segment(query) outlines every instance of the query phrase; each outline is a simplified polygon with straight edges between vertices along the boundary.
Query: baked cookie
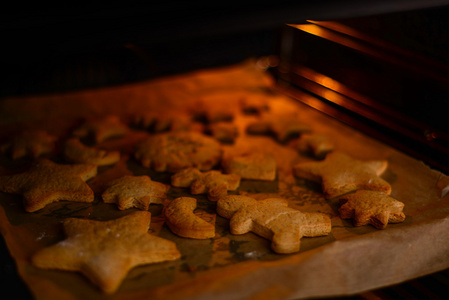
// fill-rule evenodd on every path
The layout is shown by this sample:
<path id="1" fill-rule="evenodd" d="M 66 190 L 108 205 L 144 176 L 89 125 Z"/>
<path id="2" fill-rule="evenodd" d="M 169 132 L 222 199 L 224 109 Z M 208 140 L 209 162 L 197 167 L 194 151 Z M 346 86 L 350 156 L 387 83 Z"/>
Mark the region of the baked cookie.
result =
<path id="1" fill-rule="evenodd" d="M 150 112 L 139 114 L 133 116 L 132 121 L 133 126 L 137 128 L 142 129 L 155 133 L 159 133 L 169 131 L 182 131 L 189 130 L 192 126 L 192 121 L 188 115 L 182 112 L 170 111 L 159 111 L 155 112 Z"/>
<path id="2" fill-rule="evenodd" d="M 73 135 L 80 138 L 92 139 L 94 143 L 99 143 L 108 139 L 122 137 L 127 134 L 129 129 L 126 125 L 122 123 L 119 117 L 114 115 L 110 115 L 102 118 L 86 120 L 83 124 L 73 131 Z"/>
<path id="3" fill-rule="evenodd" d="M 311 237 L 324 236 L 329 234 L 331 230 L 331 221 L 328 215 L 320 213 L 304 213 L 298 210 L 288 207 L 287 200 L 280 198 L 273 198 L 261 200 L 257 200 L 251 197 L 239 195 L 228 195 L 218 200 L 217 205 L 217 213 L 221 216 L 230 219 L 230 230 L 232 234 L 244 234 L 251 231 L 263 237 L 272 241 L 271 247 L 274 252 L 284 254 L 296 252 L 300 250 L 300 241 L 302 237 Z"/>
<path id="4" fill-rule="evenodd" d="M 215 223 L 210 223 L 196 215 L 195 215 L 194 211 L 197 205 L 197 199 L 190 197 L 180 197 L 171 201 L 168 205 L 164 207 L 165 222 L 172 232 L 182 237 L 197 239 L 207 239 L 215 237 Z"/>
<path id="5" fill-rule="evenodd" d="M 33 255 L 31 260 L 33 265 L 39 268 L 80 272 L 105 293 L 112 294 L 117 290 L 131 269 L 140 265 L 157 263 L 179 259 L 180 253 L 174 242 L 152 235 L 148 233 L 151 219 L 151 213 L 146 211 L 138 211 L 120 218 L 107 221 L 100 221 L 84 219 L 70 218 L 63 220 L 63 226 L 66 238 L 58 243 L 42 249 Z"/>
<path id="6" fill-rule="evenodd" d="M 30 157 L 34 159 L 39 157 L 45 154 L 49 154 L 54 150 L 57 137 L 53 135 L 48 134 L 45 130 L 33 129 L 24 130 L 1 145 L 0 149 L 2 153 L 9 156 L 14 160 L 16 160 L 25 157 Z"/>
<path id="7" fill-rule="evenodd" d="M 333 151 L 335 147 L 333 142 L 326 136 L 317 134 L 303 134 L 298 140 L 296 146 L 297 150 L 304 153 L 309 154 L 316 158 L 321 159 L 325 157 L 329 153 Z"/>
<path id="8" fill-rule="evenodd" d="M 28 170 L 22 173 L 17 174 L 0 176 L 0 191 L 13 194 L 18 194 L 23 195 L 24 208 L 28 212 L 34 212 L 43 208 L 48 204 L 62 200 L 78 202 L 92 202 L 94 199 L 94 194 L 92 190 L 86 182 L 97 174 L 97 165 L 87 164 L 74 164 L 68 165 L 58 164 L 43 158 L 36 160 Z"/>
<path id="9" fill-rule="evenodd" d="M 214 99 L 207 99 L 210 101 L 201 101 L 194 109 L 192 113 L 195 119 L 203 122 L 204 123 L 209 124 L 217 122 L 229 122 L 233 120 L 236 112 L 236 108 L 228 103 L 224 102 L 216 101 L 218 102 L 213 102 Z"/>
<path id="10" fill-rule="evenodd" d="M 169 186 L 156 181 L 152 181 L 150 177 L 145 175 L 139 176 L 133 176 L 127 175 L 109 182 L 105 190 L 102 194 L 102 198 L 105 203 L 116 203 L 119 209 L 123 210 L 135 207 L 136 208 L 142 210 L 148 210 L 150 203 L 161 204 L 167 197 Z"/>
<path id="11" fill-rule="evenodd" d="M 385 229 L 388 223 L 402 223 L 405 219 L 405 215 L 403 212 L 404 205 L 405 204 L 382 192 L 366 190 L 359 190 L 354 193 L 345 195 L 339 199 L 341 206 L 339 209 L 340 218 L 345 219 L 353 219 L 354 226 L 361 226 L 370 224 L 379 229 Z"/>
<path id="12" fill-rule="evenodd" d="M 176 187 L 190 187 L 191 194 L 202 194 L 207 193 L 209 201 L 217 201 L 221 197 L 227 195 L 227 191 L 233 191 L 237 190 L 240 184 L 240 176 L 235 174 L 223 174 L 219 171 L 213 170 L 205 172 L 201 172 L 199 169 L 191 167 L 192 168 L 187 168 L 177 172 L 171 176 L 171 184 Z"/>
<path id="13" fill-rule="evenodd" d="M 260 134 L 264 135 L 269 134 L 274 135 L 277 141 L 284 143 L 290 138 L 304 133 L 308 133 L 312 131 L 311 127 L 307 124 L 303 122 L 299 119 L 297 115 L 291 114 L 265 114 L 260 120 L 252 122 L 248 125 L 246 129 L 247 133 L 252 134 Z"/>
<path id="14" fill-rule="evenodd" d="M 75 163 L 82 163 L 95 164 L 101 166 L 114 164 L 120 160 L 120 151 L 108 151 L 88 146 L 82 143 L 76 136 L 65 141 L 63 148 L 62 153 L 64 157 L 68 162 Z"/>
<path id="15" fill-rule="evenodd" d="M 449 176 L 441 174 L 439 175 L 438 181 L 436 185 L 437 190 L 440 197 L 441 198 L 445 197 L 448 193 L 449 195 Z"/>
<path id="16" fill-rule="evenodd" d="M 379 176 L 388 168 L 388 160 L 374 160 L 364 161 L 353 158 L 341 152 L 330 152 L 323 161 L 304 162 L 296 165 L 293 168 L 294 175 L 298 177 L 317 182 L 321 182 L 323 193 L 327 200 L 358 189 L 375 190 L 383 192 L 387 194 L 391 194 L 391 185 Z"/>
<path id="17" fill-rule="evenodd" d="M 260 152 L 249 152 L 233 155 L 228 155 L 222 159 L 222 167 L 225 173 L 239 175 L 242 179 L 257 180 L 262 180 L 271 181 L 276 179 L 276 166 L 277 166 L 275 158 L 271 154 Z"/>
<path id="18" fill-rule="evenodd" d="M 222 151 L 220 143 L 212 138 L 196 132 L 169 132 L 165 133 L 155 134 L 147 138 L 137 145 L 135 153 L 135 158 L 145 167 L 152 168 L 156 171 L 162 172 L 166 171 L 171 172 L 175 172 L 188 167 L 196 167 L 202 171 L 206 171 L 211 169 L 218 164 L 221 159 Z"/>
<path id="19" fill-rule="evenodd" d="M 270 109 L 269 104 L 269 98 L 265 97 L 263 97 L 256 95 L 258 96 L 249 96 L 243 97 L 240 101 L 240 105 L 243 113 L 246 114 L 259 114 L 267 112 Z"/>
<path id="20" fill-rule="evenodd" d="M 206 132 L 219 141 L 225 143 L 233 143 L 236 138 L 238 135 L 238 129 L 236 125 L 232 123 L 228 122 L 215 122 L 217 123 L 208 124 L 206 128 Z"/>

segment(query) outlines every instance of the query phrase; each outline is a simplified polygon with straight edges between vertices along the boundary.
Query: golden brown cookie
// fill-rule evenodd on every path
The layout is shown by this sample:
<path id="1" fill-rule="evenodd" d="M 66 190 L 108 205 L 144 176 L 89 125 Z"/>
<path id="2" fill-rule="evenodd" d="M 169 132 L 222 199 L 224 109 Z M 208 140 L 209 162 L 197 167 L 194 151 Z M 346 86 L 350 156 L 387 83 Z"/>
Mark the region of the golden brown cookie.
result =
<path id="1" fill-rule="evenodd" d="M 185 238 L 204 239 L 213 238 L 215 235 L 215 223 L 210 223 L 196 215 L 195 215 L 194 211 L 197 205 L 197 199 L 190 197 L 180 197 L 171 201 L 164 209 L 165 220 L 167 225 L 173 233 Z"/>
<path id="2" fill-rule="evenodd" d="M 211 169 L 218 164 L 221 159 L 222 151 L 221 146 L 218 141 L 212 138 L 196 132 L 170 132 L 152 135 L 141 142 L 137 147 L 135 153 L 135 158 L 145 167 L 152 168 L 156 171 L 162 172 L 166 171 L 171 172 L 175 172 L 188 167 L 196 167 L 202 171 L 206 171 Z"/>
<path id="3" fill-rule="evenodd" d="M 94 194 L 92 190 L 86 182 L 97 174 L 97 165 L 87 164 L 78 164 L 68 165 L 58 164 L 46 159 L 41 158 L 35 161 L 31 167 L 26 171 L 22 173 L 10 175 L 0 176 L 0 191 L 13 194 L 19 194 L 23 196 L 24 207 L 27 212 L 34 212 L 43 208 L 48 204 L 62 200 L 78 202 L 92 202 L 94 199 Z"/>
<path id="4" fill-rule="evenodd" d="M 387 194 L 391 194 L 391 185 L 379 176 L 388 168 L 388 161 L 384 160 L 371 160 L 365 161 L 359 160 L 341 152 L 330 152 L 323 161 L 304 162 L 296 165 L 293 168 L 294 175 L 298 177 L 317 182 L 321 182 L 323 194 L 328 199 L 330 199 L 358 189 L 375 190 L 383 192 Z"/>
<path id="5" fill-rule="evenodd" d="M 0 149 L 3 154 L 9 155 L 14 160 L 16 160 L 25 157 L 30 157 L 34 159 L 45 154 L 49 154 L 54 150 L 57 137 L 53 135 L 48 134 L 45 130 L 34 129 L 24 130 L 1 145 Z"/>
<path id="6" fill-rule="evenodd" d="M 270 109 L 269 104 L 269 99 L 268 97 L 264 97 L 259 95 L 253 96 L 247 95 L 249 96 L 243 97 L 240 101 L 240 105 L 243 113 L 246 114 L 259 114 L 267 112 Z"/>
<path id="7" fill-rule="evenodd" d="M 248 152 L 232 155 L 228 155 L 222 159 L 222 166 L 225 173 L 234 174 L 239 175 L 242 179 L 257 180 L 262 180 L 271 181 L 276 179 L 276 161 L 274 157 L 270 154 L 261 152 Z"/>
<path id="8" fill-rule="evenodd" d="M 32 264 L 39 268 L 80 272 L 101 289 L 104 293 L 111 294 L 117 290 L 131 269 L 140 265 L 157 263 L 179 259 L 180 253 L 175 243 L 148 233 L 151 219 L 151 213 L 146 211 L 138 211 L 120 218 L 108 221 L 101 221 L 72 218 L 65 219 L 63 223 L 66 238 L 58 243 L 40 250 L 32 258 Z"/>
<path id="9" fill-rule="evenodd" d="M 82 138 L 92 139 L 95 143 L 99 143 L 108 139 L 122 137 L 128 133 L 129 128 L 124 124 L 122 122 L 119 117 L 114 115 L 104 117 L 95 119 L 91 119 L 87 120 L 81 125 L 73 131 L 73 135 Z"/>
<path id="10" fill-rule="evenodd" d="M 405 221 L 405 215 L 403 212 L 404 205 L 405 204 L 382 192 L 365 190 L 359 190 L 354 193 L 345 195 L 339 199 L 341 206 L 339 210 L 340 217 L 343 219 L 353 219 L 354 226 L 361 226 L 370 224 L 379 229 L 385 229 L 388 223 L 399 223 Z"/>
<path id="11" fill-rule="evenodd" d="M 314 157 L 320 159 L 324 158 L 327 154 L 333 151 L 335 147 L 333 142 L 325 135 L 313 134 L 303 134 L 299 139 L 296 146 L 298 151 L 310 154 Z"/>
<path id="12" fill-rule="evenodd" d="M 297 115 L 293 114 L 266 114 L 259 120 L 249 124 L 246 129 L 248 134 L 272 134 L 278 141 L 282 143 L 287 141 L 290 137 L 302 134 L 311 132 L 312 130 L 310 126 L 302 121 L 300 119 Z"/>
<path id="13" fill-rule="evenodd" d="M 135 127 L 149 131 L 149 132 L 158 133 L 169 131 L 184 131 L 188 130 L 193 126 L 193 122 L 189 116 L 183 112 L 171 111 L 154 111 L 134 115 L 131 122 Z"/>
<path id="14" fill-rule="evenodd" d="M 139 176 L 133 176 L 127 175 L 114 180 L 108 183 L 107 187 L 102 194 L 102 198 L 105 203 L 116 203 L 119 209 L 123 210 L 135 207 L 141 210 L 148 210 L 150 203 L 161 204 L 167 197 L 169 186 L 159 182 L 152 181 L 150 177 L 145 175 Z"/>
<path id="15" fill-rule="evenodd" d="M 228 103 L 224 102 L 213 102 L 214 99 L 209 99 L 206 102 L 203 98 L 203 101 L 200 101 L 194 108 L 192 113 L 195 119 L 199 120 L 205 123 L 209 124 L 217 122 L 228 122 L 233 120 L 235 116 L 236 108 Z"/>
<path id="16" fill-rule="evenodd" d="M 444 197 L 448 194 L 449 194 L 449 176 L 442 174 L 440 174 L 438 180 L 437 184 L 436 182 L 436 186 L 438 193 L 439 197 L 443 198 Z"/>
<path id="17" fill-rule="evenodd" d="M 240 176 L 235 174 L 223 174 L 219 171 L 214 170 L 203 172 L 196 168 L 187 168 L 177 172 L 171 176 L 171 184 L 176 187 L 190 187 L 191 194 L 202 194 L 207 193 L 209 201 L 217 201 L 221 197 L 227 195 L 227 191 L 233 191 L 237 190 L 240 184 Z"/>
<path id="18" fill-rule="evenodd" d="M 228 122 L 215 122 L 217 123 L 208 124 L 205 131 L 219 141 L 225 143 L 233 143 L 236 138 L 237 138 L 238 134 L 238 129 L 236 125 L 232 123 Z"/>
<path id="19" fill-rule="evenodd" d="M 64 157 L 68 162 L 77 163 L 82 163 L 95 164 L 101 166 L 114 164 L 120 160 L 120 151 L 108 151 L 88 146 L 82 143 L 76 136 L 65 141 L 63 148 L 62 153 Z"/>
<path id="20" fill-rule="evenodd" d="M 217 205 L 217 213 L 221 216 L 230 219 L 230 230 L 232 234 L 244 234 L 251 231 L 263 237 L 272 241 L 271 248 L 277 253 L 284 254 L 296 252 L 300 250 L 300 241 L 302 237 L 311 237 L 324 236 L 329 234 L 331 230 L 331 220 L 327 215 L 320 213 L 303 213 L 298 210 L 288 207 L 287 200 L 280 198 L 272 198 L 261 200 L 257 200 L 251 197 L 239 195 L 228 195 L 218 200 Z"/>

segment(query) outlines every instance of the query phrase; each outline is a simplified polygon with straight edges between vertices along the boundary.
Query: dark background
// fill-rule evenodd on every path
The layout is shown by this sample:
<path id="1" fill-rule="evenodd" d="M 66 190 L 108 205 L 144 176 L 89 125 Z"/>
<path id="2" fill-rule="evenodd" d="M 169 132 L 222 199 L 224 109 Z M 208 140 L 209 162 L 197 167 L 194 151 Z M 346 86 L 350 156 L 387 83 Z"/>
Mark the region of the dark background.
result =
<path id="1" fill-rule="evenodd" d="M 343 19 L 398 12 L 411 12 L 449 3 L 449 0 L 381 0 L 373 1 L 327 0 L 299 1 L 256 2 L 228 1 L 224 4 L 174 1 L 154 2 L 146 6 L 116 4 L 100 5 L 96 4 L 86 5 L 29 5 L 2 9 L 0 21 L 0 32 L 2 39 L 0 66 L 4 76 L 1 84 L 0 97 L 18 95 L 65 91 L 126 83 L 201 68 L 218 66 L 239 62 L 249 57 L 257 57 L 277 53 L 280 33 L 285 23 L 301 23 L 308 19 L 321 20 Z M 436 37 L 447 45 L 446 18 L 440 18 L 436 21 L 429 15 L 425 21 L 418 20 L 416 25 L 412 19 L 389 21 L 395 23 L 400 22 L 397 33 L 402 37 L 403 31 L 408 30 L 421 46 L 430 38 L 437 41 L 434 36 L 429 36 L 424 27 L 428 26 L 434 35 L 444 35 L 444 39 Z M 417 31 L 414 25 L 425 30 Z M 367 30 L 373 24 L 366 24 Z M 398 38 L 392 33 L 391 39 Z M 383 28 L 374 28 L 377 32 Z"/>

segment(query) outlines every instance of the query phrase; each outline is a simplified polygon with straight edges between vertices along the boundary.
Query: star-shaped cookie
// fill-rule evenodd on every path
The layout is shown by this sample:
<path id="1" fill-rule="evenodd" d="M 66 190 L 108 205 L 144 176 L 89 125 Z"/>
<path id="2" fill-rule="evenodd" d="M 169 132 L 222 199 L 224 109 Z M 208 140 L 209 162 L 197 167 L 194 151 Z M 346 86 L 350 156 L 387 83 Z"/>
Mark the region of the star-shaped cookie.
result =
<path id="1" fill-rule="evenodd" d="M 166 198 L 166 193 L 168 192 L 169 186 L 159 182 L 152 181 L 150 177 L 146 175 L 138 176 L 134 176 L 126 175 L 110 182 L 105 190 L 102 194 L 102 198 L 105 203 L 117 203 L 119 209 L 123 210 L 135 207 L 142 210 L 148 210 L 150 203 L 154 203 L 161 204 Z"/>
<path id="2" fill-rule="evenodd" d="M 339 210 L 340 217 L 343 219 L 353 219 L 354 226 L 361 226 L 370 224 L 379 229 L 385 229 L 388 223 L 399 223 L 405 221 L 405 215 L 403 212 L 404 203 L 403 203 L 384 193 L 375 191 L 363 190 L 359 190 L 354 193 L 345 195 L 339 199 L 341 206 Z"/>
<path id="3" fill-rule="evenodd" d="M 303 134 L 298 140 L 296 147 L 297 151 L 303 152 L 307 154 L 311 154 L 314 157 L 320 159 L 324 158 L 327 154 L 333 151 L 335 147 L 333 142 L 328 137 L 324 135 L 314 134 Z"/>
<path id="4" fill-rule="evenodd" d="M 57 137 L 53 135 L 47 133 L 46 131 L 37 129 L 31 129 L 29 130 L 25 130 L 21 132 L 17 135 L 1 145 L 0 150 L 3 153 L 10 155 L 13 160 L 19 159 L 23 157 L 27 157 L 36 158 L 44 154 L 50 153 L 54 150 Z"/>
<path id="5" fill-rule="evenodd" d="M 358 189 L 375 190 L 383 192 L 387 194 L 391 194 L 391 185 L 379 176 L 388 168 L 388 161 L 384 160 L 372 160 L 364 161 L 356 159 L 342 152 L 333 152 L 328 154 L 323 161 L 316 161 L 299 163 L 293 167 L 294 176 L 317 182 L 321 182 L 323 192 L 326 198 L 330 199 Z"/>
<path id="6" fill-rule="evenodd" d="M 10 175 L 5 175 L 0 177 L 0 191 L 13 194 L 19 194 L 23 195 L 24 208 L 28 212 L 34 212 L 41 209 L 51 203 L 63 200 L 79 202 L 92 202 L 94 199 L 94 194 L 86 181 L 97 175 L 97 166 L 88 164 L 72 164 L 70 165 L 58 164 L 46 159 L 41 158 L 35 161 L 31 167 L 26 171 L 22 173 Z"/>
<path id="7" fill-rule="evenodd" d="M 85 275 L 92 283 L 96 285 L 105 293 L 110 294 L 116 291 L 131 269 L 139 265 L 156 263 L 178 259 L 181 255 L 174 242 L 152 235 L 148 233 L 151 219 L 151 213 L 146 211 L 137 211 L 126 216 L 113 220 L 105 221 L 71 218 L 65 219 L 63 224 L 66 238 L 58 243 L 40 250 L 32 258 L 32 264 L 39 268 L 72 271 L 78 271 Z"/>
<path id="8" fill-rule="evenodd" d="M 250 134 L 270 134 L 274 135 L 277 140 L 282 143 L 285 142 L 292 136 L 311 132 L 312 130 L 310 126 L 302 121 L 300 119 L 296 114 L 286 114 L 266 114 L 259 120 L 249 124 L 246 130 Z"/>
<path id="9" fill-rule="evenodd" d="M 193 127 L 193 123 L 190 117 L 186 115 L 183 111 L 169 110 L 167 111 L 158 111 L 144 112 L 133 116 L 131 122 L 133 126 L 139 129 L 143 129 L 152 132 L 157 133 L 169 131 L 187 131 Z"/>
<path id="10" fill-rule="evenodd" d="M 217 205 L 217 213 L 221 216 L 230 219 L 230 229 L 232 234 L 244 234 L 251 231 L 263 237 L 272 241 L 271 248 L 277 253 L 292 253 L 300 250 L 300 241 L 302 237 L 314 237 L 328 235 L 331 230 L 331 221 L 328 215 L 320 213 L 304 213 L 298 210 L 288 207 L 288 201 L 281 198 L 272 198 L 261 200 L 257 200 L 251 197 L 239 195 L 228 195 L 218 200 Z"/>
<path id="11" fill-rule="evenodd" d="M 129 128 L 121 122 L 120 118 L 114 115 L 110 115 L 102 118 L 96 119 L 87 120 L 81 125 L 76 129 L 73 132 L 74 135 L 80 138 L 92 138 L 95 143 L 99 143 L 106 140 L 110 138 L 121 137 L 128 133 Z"/>
<path id="12" fill-rule="evenodd" d="M 219 171 L 213 170 L 205 172 L 201 172 L 198 168 L 187 168 L 177 172 L 171 178 L 171 184 L 176 187 L 190 187 L 191 194 L 202 194 L 207 193 L 209 201 L 216 201 L 221 197 L 227 195 L 228 190 L 234 191 L 239 187 L 241 176 L 234 174 L 223 174 Z"/>

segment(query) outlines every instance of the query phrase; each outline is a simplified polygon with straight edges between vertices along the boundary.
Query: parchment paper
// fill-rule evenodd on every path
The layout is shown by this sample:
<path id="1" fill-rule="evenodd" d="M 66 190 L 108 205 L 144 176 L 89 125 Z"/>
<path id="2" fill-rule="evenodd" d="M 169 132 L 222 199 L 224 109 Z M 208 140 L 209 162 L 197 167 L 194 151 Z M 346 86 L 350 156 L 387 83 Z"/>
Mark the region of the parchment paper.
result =
<path id="1" fill-rule="evenodd" d="M 100 196 L 107 182 L 126 174 L 147 174 L 154 180 L 169 184 L 171 174 L 155 172 L 141 166 L 132 156 L 135 144 L 150 133 L 142 130 L 133 130 L 123 138 L 103 142 L 99 146 L 105 149 L 120 149 L 122 154 L 122 160 L 113 166 L 99 167 L 99 174 L 88 182 L 96 194 L 94 203 L 74 203 L 63 201 L 52 204 L 35 213 L 25 213 L 20 196 L 0 193 L 0 229 L 11 255 L 15 260 L 19 274 L 37 299 L 295 299 L 315 297 L 348 295 L 404 281 L 449 267 L 449 198 L 440 196 L 448 177 L 412 158 L 298 102 L 273 91 L 271 78 L 251 60 L 229 67 L 205 70 L 123 86 L 61 94 L 2 99 L 0 113 L 3 140 L 24 128 L 35 127 L 43 128 L 63 139 L 84 117 L 114 114 L 125 119 L 136 113 L 166 109 L 175 109 L 187 114 L 199 108 L 231 110 L 240 133 L 234 144 L 223 144 L 224 151 L 247 149 L 272 153 L 276 157 L 278 169 L 277 180 L 270 182 L 242 180 L 240 187 L 235 193 L 248 194 L 258 199 L 276 196 L 287 198 L 291 206 L 303 211 L 327 213 L 332 219 L 332 233 L 326 237 L 302 238 L 300 252 L 287 255 L 276 254 L 270 250 L 270 242 L 252 233 L 238 236 L 230 234 L 228 220 L 216 215 L 216 237 L 208 240 L 196 240 L 177 237 L 164 225 L 161 205 L 151 204 L 152 219 L 150 233 L 175 241 L 182 255 L 181 260 L 138 267 L 131 270 L 116 294 L 106 296 L 80 273 L 37 269 L 30 264 L 29 259 L 37 250 L 64 239 L 60 222 L 67 216 L 103 220 L 117 218 L 134 210 L 119 211 L 115 205 L 102 203 Z M 314 159 L 295 150 L 295 139 L 283 145 L 270 136 L 250 136 L 245 133 L 246 124 L 257 119 L 256 115 L 242 114 L 241 106 L 246 100 L 269 104 L 271 113 L 292 113 L 312 127 L 314 132 L 325 134 L 333 140 L 337 149 L 360 159 L 387 159 L 390 165 L 383 176 L 392 186 L 392 196 L 405 203 L 406 220 L 399 224 L 390 224 L 382 231 L 371 226 L 353 227 L 351 220 L 341 220 L 338 216 L 338 203 L 334 199 L 326 200 L 321 193 L 320 185 L 293 177 L 291 167 L 298 162 Z M 194 195 L 198 200 L 198 214 L 209 220 L 214 220 L 216 202 L 209 201 L 204 195 Z M 6 174 L 27 166 L 28 161 L 13 162 L 4 155 L 1 159 L 0 174 Z M 169 200 L 184 195 L 190 195 L 187 189 L 172 187 L 168 195 Z"/>

